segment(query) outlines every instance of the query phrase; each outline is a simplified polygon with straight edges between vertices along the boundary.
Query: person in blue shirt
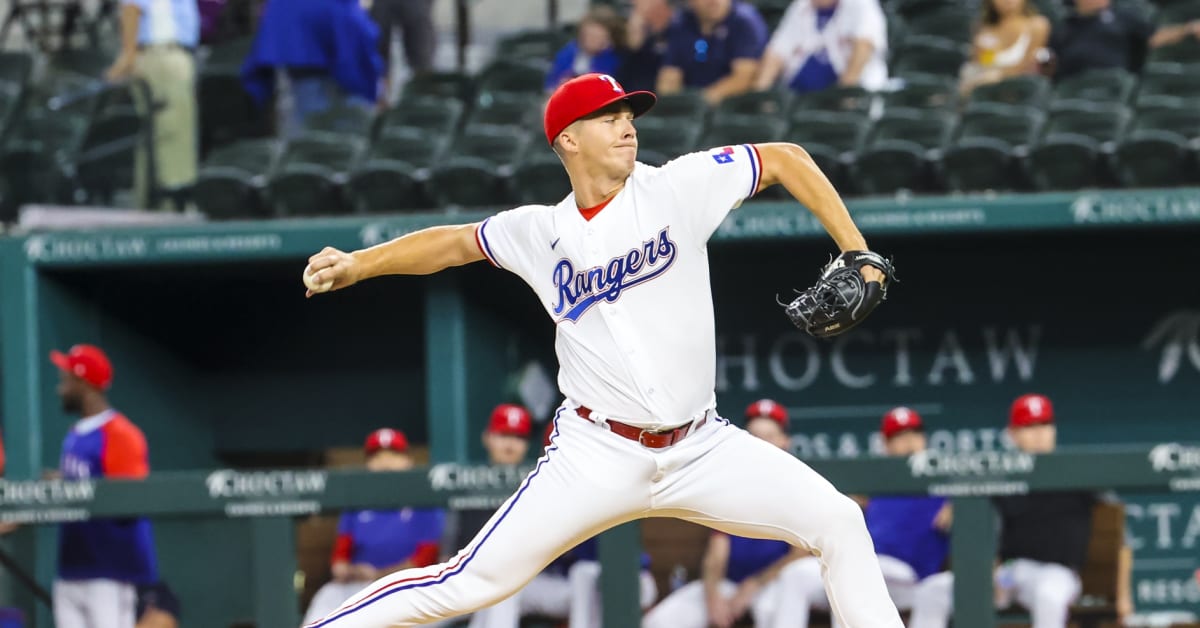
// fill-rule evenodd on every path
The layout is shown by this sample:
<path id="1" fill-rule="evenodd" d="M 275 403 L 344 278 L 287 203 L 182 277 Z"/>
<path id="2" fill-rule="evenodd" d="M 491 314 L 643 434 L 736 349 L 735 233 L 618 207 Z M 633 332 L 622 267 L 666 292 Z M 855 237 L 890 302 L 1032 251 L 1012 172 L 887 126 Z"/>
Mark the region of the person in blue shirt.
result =
<path id="1" fill-rule="evenodd" d="M 106 72 L 108 81 L 118 82 L 133 78 L 145 80 L 154 106 L 140 97 L 136 103 L 141 111 L 153 110 L 153 169 L 149 168 L 151 154 L 139 147 L 135 154 L 134 194 L 140 207 L 149 207 L 155 187 L 173 188 L 188 185 L 195 180 L 198 160 L 195 64 L 192 52 L 198 44 L 200 23 L 196 0 L 122 0 L 120 13 L 121 33 L 121 48 L 117 58 Z M 151 172 L 155 175 L 155 181 L 148 180 Z"/>
<path id="2" fill-rule="evenodd" d="M 632 7 L 626 25 L 625 42 L 628 52 L 625 56 L 618 78 L 620 83 L 629 91 L 654 91 L 657 86 L 657 79 L 665 57 L 668 45 L 667 32 L 674 16 L 674 11 L 669 0 L 633 0 Z"/>
<path id="3" fill-rule="evenodd" d="M 427 509 L 402 508 L 397 510 L 362 510 L 345 512 L 341 516 L 331 560 L 332 581 L 323 586 L 315 595 L 306 613 L 303 624 L 311 623 L 331 612 L 347 599 L 371 582 L 389 573 L 403 569 L 427 566 L 438 562 L 444 522 L 444 510 L 431 508 Z M 384 427 L 371 433 L 366 440 L 364 448 L 367 458 L 367 468 L 374 472 L 403 471 L 413 469 L 414 463 L 408 452 L 408 441 L 402 432 Z"/>
<path id="4" fill-rule="evenodd" d="M 889 593 L 899 610 L 911 608 L 918 583 L 942 570 L 949 552 L 948 530 L 953 519 L 949 502 L 945 498 L 918 496 L 889 496 L 866 499 L 864 517 L 875 547 Z M 793 628 L 807 628 L 811 608 L 830 609 L 821 577 L 822 565 L 817 557 L 797 561 L 784 570 L 780 577 L 781 587 L 788 593 L 781 597 L 780 613 L 794 618 Z M 910 408 L 896 407 L 883 416 L 882 431 L 888 456 L 909 456 L 925 450 L 926 446 L 923 423 L 920 416 Z"/>
<path id="5" fill-rule="evenodd" d="M 545 86 L 547 91 L 551 92 L 564 82 L 579 75 L 590 73 L 597 73 L 615 75 L 621 67 L 622 56 L 618 51 L 619 37 L 623 36 L 620 17 L 609 7 L 602 5 L 593 8 L 582 18 L 578 25 L 576 38 L 565 45 L 556 55 L 546 77 Z"/>
<path id="6" fill-rule="evenodd" d="M 357 0 L 269 0 L 264 8 L 252 48 L 243 65 L 241 74 L 244 87 L 256 102 L 264 104 L 270 101 L 277 79 L 282 88 L 277 100 L 281 136 L 293 137 L 304 129 L 308 117 L 340 104 L 369 108 L 373 108 L 379 96 L 384 65 L 378 49 L 379 29 Z"/>
<path id="7" fill-rule="evenodd" d="M 768 36 L 768 29 L 765 21 L 754 6 L 741 0 L 688 0 L 688 8 L 678 14 L 667 31 L 667 50 L 657 82 L 657 91 L 660 96 L 675 93 L 685 89 L 699 89 L 708 103 L 713 106 L 728 97 L 751 91 Z"/>

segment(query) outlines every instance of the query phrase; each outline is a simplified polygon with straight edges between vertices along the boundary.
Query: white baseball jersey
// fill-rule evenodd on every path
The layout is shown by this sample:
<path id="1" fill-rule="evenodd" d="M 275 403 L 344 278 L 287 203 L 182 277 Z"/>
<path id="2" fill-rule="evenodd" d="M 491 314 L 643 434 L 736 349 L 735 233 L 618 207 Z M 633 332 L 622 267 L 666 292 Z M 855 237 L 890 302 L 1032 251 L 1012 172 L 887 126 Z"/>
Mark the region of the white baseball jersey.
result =
<path id="1" fill-rule="evenodd" d="M 755 192 L 761 179 L 761 161 L 754 145 L 741 145 L 685 155 L 659 168 L 638 163 L 623 189 L 591 220 L 584 219 L 572 194 L 555 206 L 530 205 L 507 211 L 486 220 L 476 229 L 479 246 L 492 264 L 515 273 L 530 285 L 557 326 L 556 351 L 560 366 L 559 385 L 563 395 L 603 416 L 649 429 L 678 426 L 715 406 L 715 329 L 706 244 L 729 211 Z M 641 287 L 653 281 L 653 290 Z"/>

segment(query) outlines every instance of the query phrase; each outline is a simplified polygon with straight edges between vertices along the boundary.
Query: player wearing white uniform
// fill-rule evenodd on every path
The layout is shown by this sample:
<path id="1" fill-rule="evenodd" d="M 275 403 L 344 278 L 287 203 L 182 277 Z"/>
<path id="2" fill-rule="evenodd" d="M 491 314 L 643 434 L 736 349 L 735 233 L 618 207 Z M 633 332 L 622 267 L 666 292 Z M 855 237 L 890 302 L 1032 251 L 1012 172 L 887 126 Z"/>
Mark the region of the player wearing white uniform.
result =
<path id="1" fill-rule="evenodd" d="M 659 168 L 636 163 L 637 137 L 633 119 L 650 109 L 656 98 L 648 92 L 627 93 L 611 76 L 588 74 L 562 84 L 549 99 L 544 114 L 546 138 L 563 161 L 574 192 L 556 206 L 524 206 L 476 224 L 433 227 L 351 254 L 327 248 L 311 257 L 304 276 L 310 294 L 343 288 L 370 277 L 393 274 L 423 275 L 484 259 L 519 276 L 531 287 L 555 324 L 560 388 L 566 398 L 556 414 L 553 441 L 532 472 L 471 543 L 445 564 L 388 575 L 372 584 L 312 628 L 412 626 L 469 612 L 501 600 L 527 583 L 558 555 L 589 537 L 624 522 L 652 516 L 680 517 L 733 535 L 779 539 L 822 556 L 832 609 L 849 628 L 901 628 L 901 620 L 887 593 L 859 507 L 803 462 L 720 418 L 715 409 L 715 334 L 706 242 L 731 209 L 764 187 L 780 183 L 819 218 L 841 250 L 867 250 L 866 244 L 833 187 L 800 147 L 786 143 L 732 146 L 683 156 Z M 867 281 L 881 282 L 884 274 L 872 266 L 861 271 Z"/>

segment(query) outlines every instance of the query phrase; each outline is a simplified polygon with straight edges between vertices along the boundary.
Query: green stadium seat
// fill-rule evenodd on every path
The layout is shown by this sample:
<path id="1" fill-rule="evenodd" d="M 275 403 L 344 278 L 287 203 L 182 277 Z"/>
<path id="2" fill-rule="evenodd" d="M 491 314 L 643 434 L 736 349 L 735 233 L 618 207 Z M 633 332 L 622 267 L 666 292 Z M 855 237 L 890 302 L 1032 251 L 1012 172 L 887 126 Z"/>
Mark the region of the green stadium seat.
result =
<path id="1" fill-rule="evenodd" d="M 428 183 L 431 197 L 439 207 L 498 207 L 511 204 L 509 199 L 504 181 L 505 177 L 501 175 L 495 163 L 486 159 L 469 156 L 452 156 L 433 168 Z"/>
<path id="2" fill-rule="evenodd" d="M 828 89 L 796 95 L 793 99 L 788 116 L 797 111 L 822 111 L 855 112 L 865 114 L 870 111 L 875 100 L 875 94 L 860 87 L 833 87 Z"/>
<path id="3" fill-rule="evenodd" d="M 531 136 L 527 130 L 507 127 L 482 127 L 465 131 L 450 148 L 450 156 L 478 158 L 483 159 L 501 167 L 513 165 L 520 160 Z"/>
<path id="4" fill-rule="evenodd" d="M 311 131 L 365 137 L 370 134 L 375 120 L 375 115 L 372 109 L 360 106 L 345 104 L 338 104 L 324 111 L 310 115 L 306 118 L 304 126 L 306 131 Z"/>
<path id="5" fill-rule="evenodd" d="M 1163 26 L 1170 25 L 1182 24 L 1194 21 L 1200 19 L 1200 1 L 1194 0 L 1176 0 L 1165 4 L 1158 10 L 1157 20 L 1158 24 Z"/>
<path id="6" fill-rule="evenodd" d="M 1002 105 L 981 106 L 965 113 L 959 126 L 956 139 L 946 150 L 941 165 L 941 173 L 948 189 L 955 191 L 1011 190 L 1026 188 L 1024 176 L 1019 167 L 1019 159 L 1025 155 L 1036 137 L 1044 120 L 1043 112 L 1033 108 Z"/>
<path id="7" fill-rule="evenodd" d="M 885 109 L 900 108 L 933 109 L 951 110 L 957 107 L 959 98 L 958 83 L 954 78 L 940 76 L 921 75 L 906 78 L 903 85 L 897 89 L 881 93 Z"/>
<path id="8" fill-rule="evenodd" d="M 135 176 L 135 155 L 139 147 L 145 150 L 153 149 L 148 136 L 149 128 L 148 119 L 130 107 L 101 114 L 90 123 L 79 150 L 73 161 L 76 182 L 88 203 L 112 205 L 116 191 L 133 189 Z"/>
<path id="9" fill-rule="evenodd" d="M 553 153 L 548 150 L 540 150 L 535 154 L 524 160 L 516 166 L 511 178 L 512 199 L 518 204 L 540 204 L 553 205 L 563 200 L 571 191 L 571 183 L 560 159 Z"/>
<path id="10" fill-rule="evenodd" d="M 940 151 L 947 141 L 952 128 L 952 121 L 938 111 L 892 110 L 885 113 L 869 131 L 864 149 L 859 152 L 849 168 L 852 183 L 859 192 L 870 195 L 889 194 L 903 190 L 924 191 L 934 189 L 929 164 L 940 160 Z"/>
<path id="11" fill-rule="evenodd" d="M 661 166 L 669 162 L 673 157 L 661 152 L 653 150 L 645 150 L 639 149 L 637 161 L 656 167 Z"/>
<path id="12" fill-rule="evenodd" d="M 680 118 L 656 118 L 649 116 L 636 123 L 639 147 L 639 159 L 643 158 L 647 150 L 662 154 L 669 159 L 695 150 L 702 129 L 688 120 Z"/>
<path id="13" fill-rule="evenodd" d="M 253 47 L 254 37 L 248 36 L 228 40 L 213 44 L 207 47 L 206 54 L 197 57 L 202 71 L 212 68 L 240 68 Z"/>
<path id="14" fill-rule="evenodd" d="M 968 100 L 968 109 L 972 106 L 982 103 L 994 103 L 1010 105 L 1039 107 L 1043 105 L 1050 88 L 1049 83 L 1044 77 L 1037 75 L 1026 75 L 1013 77 L 997 82 L 981 85 L 972 90 Z"/>
<path id="15" fill-rule="evenodd" d="M 189 191 L 191 199 L 197 208 L 211 219 L 262 218 L 268 215 L 263 197 L 267 174 L 273 170 L 280 150 L 279 143 L 274 140 L 257 139 L 240 141 L 214 149 L 205 159 L 201 165 L 196 179 Z"/>
<path id="16" fill-rule="evenodd" d="M 429 168 L 443 155 L 447 144 L 446 136 L 434 134 L 427 129 L 412 127 L 390 127 L 382 131 L 374 140 L 369 148 L 368 159 L 377 159 L 409 163 L 418 168 Z"/>
<path id="17" fill-rule="evenodd" d="M 1150 130 L 1173 131 L 1182 135 L 1189 140 L 1200 139 L 1200 107 L 1193 103 L 1189 104 L 1185 102 L 1173 103 L 1162 106 L 1139 107 L 1132 122 L 1130 131 Z"/>
<path id="18" fill-rule="evenodd" d="M 341 193 L 349 172 L 364 151 L 365 140 L 348 136 L 311 132 L 288 141 L 283 150 L 277 170 L 269 176 L 266 189 L 268 202 L 276 215 L 287 216 L 310 216 L 349 213 L 352 209 Z"/>
<path id="19" fill-rule="evenodd" d="M 471 111 L 466 120 L 467 129 L 482 126 L 505 126 L 526 129 L 540 125 L 543 98 L 541 94 L 509 93 L 494 93 L 487 104 L 480 104 Z"/>
<path id="20" fill-rule="evenodd" d="M 697 148 L 701 150 L 716 147 L 749 143 L 761 143 L 777 141 L 782 137 L 787 125 L 786 119 L 778 118 L 762 118 L 760 119 L 737 119 L 722 121 L 714 120 L 698 142 Z"/>
<path id="21" fill-rule="evenodd" d="M 571 40 L 570 36 L 559 30 L 530 30 L 512 34 L 501 39 L 496 46 L 496 58 L 543 60 L 552 58 L 565 45 Z"/>
<path id="22" fill-rule="evenodd" d="M 482 70 L 478 78 L 478 93 L 475 101 L 481 105 L 488 105 L 494 93 L 540 94 L 544 92 L 545 77 L 547 68 L 527 61 L 497 60 Z"/>
<path id="23" fill-rule="evenodd" d="M 867 117 L 856 113 L 813 111 L 792 113 L 789 127 L 785 133 L 783 140 L 798 144 L 806 150 L 820 169 L 840 191 L 845 186 L 845 167 L 854 151 L 858 149 L 869 126 Z"/>
<path id="24" fill-rule="evenodd" d="M 396 105 L 379 116 L 377 123 L 380 132 L 393 127 L 414 127 L 426 129 L 435 134 L 449 136 L 455 134 L 463 117 L 465 106 L 462 101 L 444 96 L 423 96 L 407 96 Z"/>
<path id="25" fill-rule="evenodd" d="M 0 51 L 0 81 L 8 82 L 23 86 L 29 82 L 33 67 L 33 58 L 31 54 L 25 52 L 9 51 Z"/>
<path id="26" fill-rule="evenodd" d="M 1174 44 L 1152 49 L 1147 56 L 1147 62 L 1151 63 L 1162 62 L 1194 64 L 1200 63 L 1200 42 L 1192 36 Z"/>
<path id="27" fill-rule="evenodd" d="M 961 44 L 968 44 L 974 31 L 974 22 L 977 18 L 976 14 L 965 7 L 957 7 L 951 6 L 937 8 L 931 11 L 912 15 L 906 22 L 907 36 L 934 36 L 943 37 Z"/>
<path id="28" fill-rule="evenodd" d="M 64 71 L 95 78 L 101 78 L 112 64 L 113 58 L 103 54 L 99 54 L 93 49 L 65 49 L 53 53 L 48 60 L 49 67 L 55 71 Z"/>
<path id="29" fill-rule="evenodd" d="M 431 207 L 431 202 L 426 199 L 422 189 L 422 183 L 414 173 L 416 169 L 413 165 L 406 162 L 382 159 L 370 159 L 357 167 L 350 173 L 345 189 L 351 205 L 357 213 L 380 213 L 419 209 Z"/>
<path id="30" fill-rule="evenodd" d="M 1139 87 L 1136 101 L 1140 107 L 1147 97 L 1166 96 L 1185 99 L 1200 99 L 1200 74 L 1196 73 L 1197 67 L 1183 64 L 1160 64 L 1147 65 L 1144 72 Z"/>
<path id="31" fill-rule="evenodd" d="M 923 74 L 954 77 L 958 75 L 966 57 L 966 48 L 962 44 L 946 38 L 929 36 L 908 36 L 895 52 L 891 69 L 893 75 L 904 77 L 915 74 Z"/>
<path id="32" fill-rule="evenodd" d="M 726 98 L 713 111 L 713 124 L 738 119 L 753 119 L 767 117 L 783 118 L 788 108 L 792 94 L 787 91 L 775 90 L 752 92 Z"/>
<path id="33" fill-rule="evenodd" d="M 198 75 L 197 87 L 201 146 L 201 154 L 207 154 L 211 149 L 243 139 L 267 137 L 270 133 L 266 107 L 259 107 L 243 89 L 238 67 L 223 66 L 206 69 Z"/>
<path id="34" fill-rule="evenodd" d="M 705 123 L 709 110 L 708 106 L 699 92 L 689 90 L 673 94 L 659 96 L 657 103 L 647 116 L 638 120 L 637 124 L 643 124 L 646 120 L 667 118 L 682 119 L 701 126 Z"/>
<path id="35" fill-rule="evenodd" d="M 1091 70 L 1064 80 L 1054 86 L 1052 96 L 1053 101 L 1072 100 L 1125 104 L 1130 101 L 1137 86 L 1137 78 L 1126 70 L 1119 68 Z"/>
<path id="36" fill-rule="evenodd" d="M 1183 134 L 1168 130 L 1142 129 L 1133 131 L 1118 144 L 1113 159 L 1115 176 L 1121 185 L 1129 187 L 1164 187 L 1181 185 L 1194 182 L 1190 166 L 1194 152 Z"/>
<path id="37" fill-rule="evenodd" d="M 958 7 L 961 0 L 896 0 L 890 4 L 894 10 L 907 19 L 945 9 L 953 9 Z"/>
<path id="38" fill-rule="evenodd" d="M 464 102 L 470 102 L 475 98 L 476 88 L 475 79 L 468 74 L 457 72 L 433 72 L 417 74 L 404 85 L 402 98 L 406 100 L 415 96 L 430 96 L 455 99 Z"/>
<path id="39" fill-rule="evenodd" d="M 1030 152 L 1025 167 L 1035 187 L 1040 190 L 1073 190 L 1096 187 L 1109 182 L 1105 154 L 1111 153 L 1115 146 L 1114 142 L 1121 137 L 1129 118 L 1129 110 L 1120 106 L 1106 106 L 1082 103 L 1070 109 L 1057 109 L 1051 113 L 1040 141 Z"/>

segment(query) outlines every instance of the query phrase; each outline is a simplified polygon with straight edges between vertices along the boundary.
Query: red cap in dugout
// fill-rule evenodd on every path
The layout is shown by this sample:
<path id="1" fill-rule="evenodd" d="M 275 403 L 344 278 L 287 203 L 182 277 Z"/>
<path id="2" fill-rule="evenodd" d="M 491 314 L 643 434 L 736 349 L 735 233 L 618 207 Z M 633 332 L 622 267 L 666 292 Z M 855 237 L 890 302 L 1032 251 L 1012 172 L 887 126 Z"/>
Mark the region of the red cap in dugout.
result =
<path id="1" fill-rule="evenodd" d="M 556 89 L 548 100 L 544 113 L 544 129 L 548 143 L 552 145 L 559 134 L 569 125 L 582 118 L 619 101 L 627 101 L 631 108 L 635 118 L 650 110 L 656 102 L 656 96 L 648 91 L 627 92 L 613 77 L 605 74 L 589 73 L 574 78 L 565 82 Z"/>
<path id="2" fill-rule="evenodd" d="M 524 437 L 528 437 L 532 427 L 532 420 L 530 414 L 524 407 L 514 404 L 501 404 L 494 409 L 490 417 L 487 431 L 496 434 Z"/>
<path id="3" fill-rule="evenodd" d="M 386 449 L 399 453 L 406 453 L 409 446 L 406 436 L 398 430 L 387 428 L 383 428 L 375 431 L 370 434 L 365 441 L 364 448 L 367 455 L 371 455 L 382 449 Z"/>
<path id="4" fill-rule="evenodd" d="M 750 404 L 746 409 L 745 414 L 747 420 L 761 417 L 771 419 L 786 428 L 788 423 L 789 419 L 786 409 L 782 405 L 775 401 L 770 399 L 760 399 Z"/>
<path id="5" fill-rule="evenodd" d="M 1011 408 L 1009 422 L 1010 427 L 1023 427 L 1040 424 L 1046 424 L 1054 422 L 1054 413 L 1052 404 L 1047 397 L 1039 394 L 1027 394 L 1016 399 Z"/>
<path id="6" fill-rule="evenodd" d="M 96 346 L 85 344 L 73 345 L 66 353 L 55 350 L 51 351 L 49 356 L 52 363 L 65 372 L 71 373 L 99 389 L 107 389 L 111 384 L 113 377 L 113 369 L 110 361 L 104 352 Z"/>
<path id="7" fill-rule="evenodd" d="M 923 422 L 919 414 L 907 407 L 896 407 L 883 416 L 881 431 L 885 439 L 889 439 L 901 432 L 908 430 L 924 430 Z"/>

